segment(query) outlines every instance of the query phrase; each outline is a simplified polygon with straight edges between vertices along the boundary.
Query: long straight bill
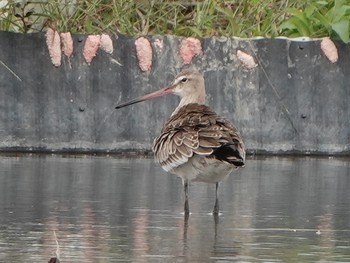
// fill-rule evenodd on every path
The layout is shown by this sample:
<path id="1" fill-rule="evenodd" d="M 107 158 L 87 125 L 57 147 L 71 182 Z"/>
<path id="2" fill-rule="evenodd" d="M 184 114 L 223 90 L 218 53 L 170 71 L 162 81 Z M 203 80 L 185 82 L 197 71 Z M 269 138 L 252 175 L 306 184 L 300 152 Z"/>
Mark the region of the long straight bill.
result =
<path id="1" fill-rule="evenodd" d="M 172 93 L 172 88 L 174 87 L 170 86 L 172 87 L 167 87 L 154 92 L 137 98 L 129 101 L 125 103 L 120 104 L 115 107 L 115 109 L 119 109 L 130 105 L 138 103 L 144 101 L 159 97 L 167 95 Z"/>

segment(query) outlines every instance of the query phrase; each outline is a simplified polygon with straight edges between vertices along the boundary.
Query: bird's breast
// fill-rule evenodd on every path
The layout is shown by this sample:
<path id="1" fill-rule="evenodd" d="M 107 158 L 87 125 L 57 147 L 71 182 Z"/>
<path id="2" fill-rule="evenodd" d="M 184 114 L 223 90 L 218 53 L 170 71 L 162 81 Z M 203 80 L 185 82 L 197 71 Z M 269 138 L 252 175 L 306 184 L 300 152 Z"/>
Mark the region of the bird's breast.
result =
<path id="1" fill-rule="evenodd" d="M 222 162 L 215 159 L 203 157 L 201 156 L 195 155 L 190 158 L 187 162 L 175 168 L 173 168 L 170 172 L 180 177 L 185 180 L 209 183 L 216 183 L 221 181 L 227 177 L 235 168 L 235 167 L 227 163 Z"/>

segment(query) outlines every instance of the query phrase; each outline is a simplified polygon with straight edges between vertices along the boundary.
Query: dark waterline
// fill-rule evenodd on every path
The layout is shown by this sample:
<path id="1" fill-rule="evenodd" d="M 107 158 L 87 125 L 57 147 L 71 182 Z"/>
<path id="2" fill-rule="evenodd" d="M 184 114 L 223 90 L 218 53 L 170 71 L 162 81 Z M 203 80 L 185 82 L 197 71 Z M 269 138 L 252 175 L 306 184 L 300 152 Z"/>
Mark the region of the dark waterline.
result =
<path id="1" fill-rule="evenodd" d="M 181 180 L 175 176 L 166 174 L 152 159 L 122 159 L 103 156 L 95 157 L 87 156 L 69 157 L 41 155 L 37 156 L 0 156 L 0 262 L 46 262 L 55 255 L 56 248 L 55 233 L 58 239 L 61 262 L 316 262 L 350 262 L 350 161 L 346 159 L 306 158 L 265 158 L 249 159 L 246 167 L 233 174 L 220 185 L 220 197 L 222 213 L 217 220 L 210 214 L 214 204 L 215 186 L 205 184 L 192 184 L 190 188 L 190 208 L 192 213 L 188 221 L 184 221 L 183 208 L 183 193 Z"/>

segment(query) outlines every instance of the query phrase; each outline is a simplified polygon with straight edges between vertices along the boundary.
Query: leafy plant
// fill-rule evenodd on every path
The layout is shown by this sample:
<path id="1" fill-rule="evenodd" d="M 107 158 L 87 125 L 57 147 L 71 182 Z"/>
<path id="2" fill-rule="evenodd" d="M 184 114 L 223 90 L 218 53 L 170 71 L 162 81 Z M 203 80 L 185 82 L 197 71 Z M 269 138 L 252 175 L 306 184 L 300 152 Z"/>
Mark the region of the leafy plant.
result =
<path id="1" fill-rule="evenodd" d="M 0 9 L 0 29 L 4 30 L 9 31 L 21 32 L 26 33 L 32 29 L 32 25 L 36 23 L 38 18 L 33 17 L 34 10 L 33 9 L 29 2 L 7 1 L 2 1 Z"/>
<path id="2" fill-rule="evenodd" d="M 297 9 L 293 8 L 289 10 L 291 17 L 281 24 L 280 29 L 282 34 L 292 37 L 306 36 L 313 37 L 331 36 L 332 37 L 340 39 L 347 44 L 350 40 L 350 30 L 349 26 L 350 20 L 350 0 L 333 0 L 331 1 L 313 1 L 303 9 Z"/>
<path id="3" fill-rule="evenodd" d="M 34 32 L 43 30 L 48 26 L 56 28 L 60 32 L 69 31 L 73 33 L 97 33 L 104 32 L 113 33 L 118 32 L 129 35 L 166 34 L 200 37 L 207 37 L 217 35 L 247 37 L 253 37 L 257 36 L 272 37 L 283 35 L 289 37 L 303 36 L 318 37 L 327 36 L 336 37 L 349 43 L 350 0 L 251 0 L 199 0 L 195 1 L 183 0 L 72 0 L 29 1 L 9 0 L 5 6 L 1 1 L 0 4 L 0 30 L 23 32 Z"/>

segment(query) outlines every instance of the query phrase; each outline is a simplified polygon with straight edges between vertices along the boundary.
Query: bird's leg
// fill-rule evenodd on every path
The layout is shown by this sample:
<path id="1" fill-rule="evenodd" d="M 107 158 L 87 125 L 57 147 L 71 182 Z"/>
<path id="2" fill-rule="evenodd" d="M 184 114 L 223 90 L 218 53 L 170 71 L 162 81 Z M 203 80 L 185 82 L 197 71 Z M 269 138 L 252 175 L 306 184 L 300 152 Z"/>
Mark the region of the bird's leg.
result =
<path id="1" fill-rule="evenodd" d="M 189 211 L 188 196 L 188 180 L 184 180 L 183 182 L 184 186 L 185 199 L 184 208 L 185 215 L 189 215 Z"/>
<path id="2" fill-rule="evenodd" d="M 216 190 L 215 194 L 216 198 L 213 212 L 213 215 L 218 215 L 219 213 L 219 207 L 218 192 L 218 188 L 219 184 L 217 181 L 216 186 Z"/>

